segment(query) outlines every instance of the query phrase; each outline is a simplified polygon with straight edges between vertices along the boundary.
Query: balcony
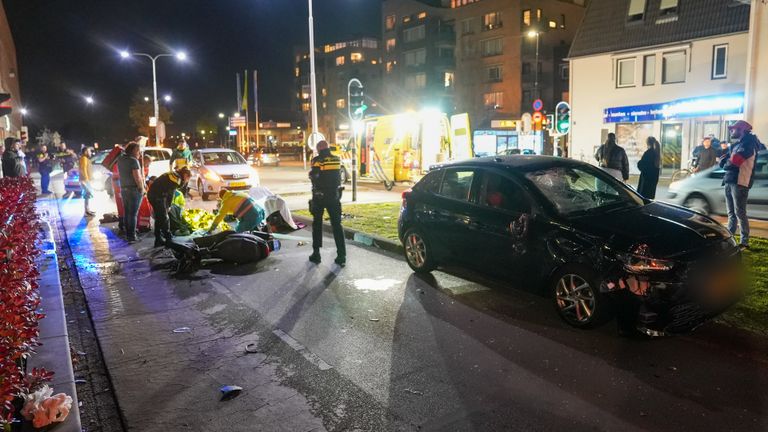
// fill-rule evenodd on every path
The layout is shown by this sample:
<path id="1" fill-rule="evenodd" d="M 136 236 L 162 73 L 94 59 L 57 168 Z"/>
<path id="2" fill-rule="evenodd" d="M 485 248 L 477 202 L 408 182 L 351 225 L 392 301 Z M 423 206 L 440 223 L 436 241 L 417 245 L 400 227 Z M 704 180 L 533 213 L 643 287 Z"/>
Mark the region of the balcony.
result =
<path id="1" fill-rule="evenodd" d="M 503 27 L 503 22 L 500 21 L 495 23 L 491 23 L 483 25 L 482 30 L 485 31 L 489 31 L 499 29 Z"/>

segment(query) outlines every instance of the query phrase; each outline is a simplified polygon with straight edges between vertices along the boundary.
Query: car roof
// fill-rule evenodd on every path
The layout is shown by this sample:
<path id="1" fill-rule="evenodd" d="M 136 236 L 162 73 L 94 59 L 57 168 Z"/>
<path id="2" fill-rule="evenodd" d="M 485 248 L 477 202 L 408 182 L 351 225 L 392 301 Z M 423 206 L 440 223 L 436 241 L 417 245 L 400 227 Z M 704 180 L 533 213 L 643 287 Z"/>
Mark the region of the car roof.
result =
<path id="1" fill-rule="evenodd" d="M 237 153 L 235 150 L 226 148 L 205 148 L 203 149 L 197 149 L 196 151 L 203 153 L 224 152 L 230 152 Z"/>
<path id="2" fill-rule="evenodd" d="M 171 153 L 171 150 L 163 147 L 149 146 L 141 148 L 141 151 L 151 150 L 155 150 L 162 151 L 167 153 Z"/>
<path id="3" fill-rule="evenodd" d="M 584 166 L 590 164 L 572 159 L 552 156 L 528 155 L 501 155 L 499 156 L 493 156 L 454 161 L 433 166 L 432 169 L 440 169 L 454 167 L 491 168 L 495 167 L 508 168 L 524 171 L 531 171 L 539 169 L 562 166 Z"/>

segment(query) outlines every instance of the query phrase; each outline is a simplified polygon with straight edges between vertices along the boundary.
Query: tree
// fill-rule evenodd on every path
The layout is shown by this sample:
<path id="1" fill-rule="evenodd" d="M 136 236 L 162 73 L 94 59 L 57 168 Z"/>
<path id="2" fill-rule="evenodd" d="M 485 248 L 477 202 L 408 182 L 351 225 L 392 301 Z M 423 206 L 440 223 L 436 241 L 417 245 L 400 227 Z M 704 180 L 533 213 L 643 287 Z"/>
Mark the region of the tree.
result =
<path id="1" fill-rule="evenodd" d="M 58 146 L 62 142 L 62 138 L 58 131 L 52 131 L 46 127 L 41 131 L 39 132 L 35 139 L 37 143 L 38 148 L 43 145 L 47 146 L 49 148 L 53 148 Z"/>
<path id="2" fill-rule="evenodd" d="M 133 125 L 136 127 L 139 134 L 145 136 L 149 137 L 154 128 L 149 127 L 149 118 L 154 116 L 154 111 L 152 97 L 148 95 L 152 94 L 151 90 L 140 88 L 134 95 L 129 110 L 129 117 Z M 160 121 L 164 122 L 166 125 L 171 124 L 171 120 L 172 112 L 164 106 L 159 105 L 159 113 Z"/>

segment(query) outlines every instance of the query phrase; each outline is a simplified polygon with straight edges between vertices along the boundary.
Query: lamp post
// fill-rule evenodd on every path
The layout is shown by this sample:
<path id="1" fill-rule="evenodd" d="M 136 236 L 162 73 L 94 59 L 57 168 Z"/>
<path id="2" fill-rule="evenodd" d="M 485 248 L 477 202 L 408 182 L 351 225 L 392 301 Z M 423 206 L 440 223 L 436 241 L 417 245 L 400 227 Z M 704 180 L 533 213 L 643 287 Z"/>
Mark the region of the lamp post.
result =
<path id="1" fill-rule="evenodd" d="M 157 130 L 157 124 L 159 124 L 159 107 L 157 93 L 156 62 L 160 57 L 175 57 L 180 61 L 185 61 L 187 57 L 185 52 L 179 52 L 174 54 L 168 53 L 158 54 L 154 56 L 144 53 L 134 53 L 126 51 L 121 51 L 120 56 L 125 59 L 131 56 L 139 56 L 149 58 L 152 65 L 153 87 L 153 103 L 155 123 L 155 145 L 160 146 L 159 137 Z"/>
<path id="2" fill-rule="evenodd" d="M 530 30 L 527 35 L 532 38 L 535 37 L 535 70 L 534 93 L 534 100 L 538 99 L 540 98 L 539 91 L 539 49 L 540 31 L 536 30 Z"/>
<path id="3" fill-rule="evenodd" d="M 308 18 L 309 34 L 310 75 L 311 107 L 311 113 L 312 121 L 311 125 L 312 135 L 318 134 L 317 94 L 316 87 L 315 56 L 314 37 L 313 6 L 313 0 L 308 0 L 308 8 L 309 14 Z M 306 151 L 302 149 L 304 170 L 307 168 Z"/>

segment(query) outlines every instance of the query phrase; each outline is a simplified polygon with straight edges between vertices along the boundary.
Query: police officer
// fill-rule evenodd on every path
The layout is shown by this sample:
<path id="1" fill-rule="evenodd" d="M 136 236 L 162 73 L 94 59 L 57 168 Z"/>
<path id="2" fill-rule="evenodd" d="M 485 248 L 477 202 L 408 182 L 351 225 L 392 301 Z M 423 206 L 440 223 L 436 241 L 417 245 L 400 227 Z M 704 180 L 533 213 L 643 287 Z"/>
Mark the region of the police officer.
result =
<path id="1" fill-rule="evenodd" d="M 172 204 L 176 190 L 183 188 L 190 179 L 191 173 L 187 167 L 183 167 L 177 171 L 172 171 L 161 175 L 154 180 L 150 185 L 147 194 L 147 198 L 152 206 L 155 223 L 154 234 L 155 232 L 155 242 L 154 247 L 160 247 L 165 245 L 167 241 L 171 240 L 172 236 L 169 223 L 169 210 Z"/>
<path id="2" fill-rule="evenodd" d="M 336 264 L 343 267 L 346 262 L 346 254 L 344 234 L 341 224 L 341 180 L 340 176 L 341 162 L 340 158 L 331 154 L 328 143 L 323 140 L 317 143 L 318 156 L 312 159 L 312 165 L 309 177 L 312 183 L 312 199 L 310 203 L 310 211 L 313 216 L 313 252 L 309 259 L 312 263 L 321 263 L 320 250 L 323 238 L 322 232 L 323 214 L 327 209 L 330 219 L 337 251 Z"/>

